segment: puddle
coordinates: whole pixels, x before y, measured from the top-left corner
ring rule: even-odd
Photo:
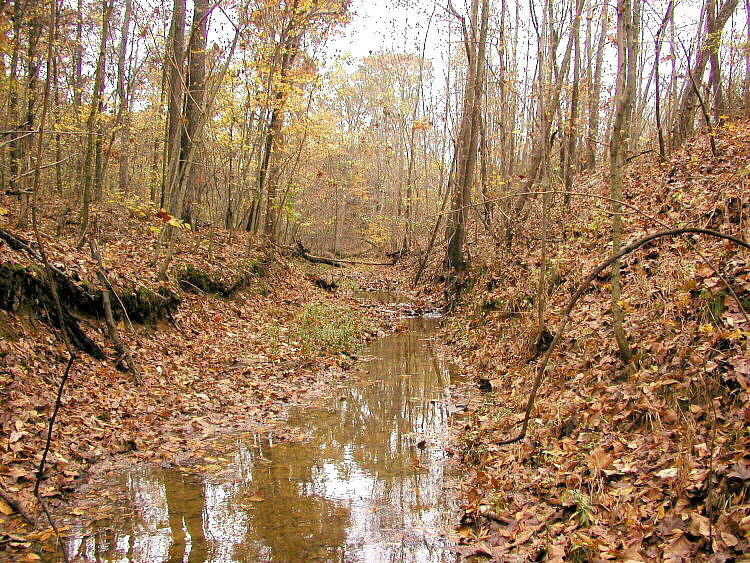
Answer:
[[[101,521],[95,526],[74,525],[66,549],[71,559],[89,561],[430,561],[455,561],[458,557],[445,549],[451,542],[444,537],[455,518],[455,508],[444,488],[445,455],[443,448],[448,422],[447,388],[450,382],[449,367],[434,355],[429,337],[438,326],[436,318],[408,318],[408,330],[373,341],[368,350],[369,361],[360,362],[364,373],[348,386],[338,389],[324,408],[296,409],[288,420],[309,438],[302,443],[276,442],[261,436],[228,444],[227,463],[216,475],[193,475],[174,470],[137,469],[120,477],[136,515],[123,521]],[[381,303],[394,301],[391,294],[375,297]]]

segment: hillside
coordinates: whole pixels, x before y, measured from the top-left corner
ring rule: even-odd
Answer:
[[[623,258],[623,306],[626,330],[637,360],[625,369],[618,357],[611,326],[612,315],[607,270],[595,278],[573,310],[566,333],[551,358],[534,406],[526,438],[512,445],[497,444],[518,434],[534,377],[544,351],[561,321],[561,312],[579,284],[608,254],[607,182],[601,171],[578,178],[573,190],[603,198],[574,197],[569,210],[557,199],[550,228],[545,320],[550,333],[541,350],[533,348],[539,332],[536,311],[540,224],[533,211],[510,250],[486,237],[473,247],[475,277],[456,315],[447,321],[446,335],[463,369],[475,378],[477,390],[467,414],[455,421],[461,463],[471,469],[463,487],[465,554],[486,554],[499,561],[516,560],[582,561],[603,560],[655,561],[739,560],[750,551],[750,433],[750,357],[748,343],[750,336],[750,252],[731,242],[700,235],[661,238]],[[750,122],[725,126],[717,138],[718,157],[711,156],[705,134],[690,141],[666,163],[650,155],[641,156],[627,165],[624,200],[627,204],[623,243],[630,243],[650,233],[680,227],[706,228],[747,240],[750,227]]]

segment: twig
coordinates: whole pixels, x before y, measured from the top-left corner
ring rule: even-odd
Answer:
[[[750,244],[735,237],[714,231],[698,228],[681,228],[653,233],[626,246],[618,253],[600,264],[585,278],[569,301],[562,313],[560,325],[542,360],[539,365],[532,387],[527,404],[520,433],[515,437],[498,442],[498,446],[518,442],[526,436],[528,425],[537,394],[552,353],[562,339],[572,311],[577,302],[585,292],[593,280],[604,270],[616,261],[654,240],[666,237],[673,237],[686,234],[703,234],[730,241],[749,250]]]
[[[38,167],[39,170],[41,170],[55,166],[60,164],[68,160],[73,157],[78,155],[78,153],[74,153],[56,162],[46,164]],[[33,169],[24,173],[11,178],[10,180],[13,181],[17,180],[36,173],[37,168]],[[18,191],[20,192],[9,194],[11,193],[6,192],[6,195],[19,195],[30,194],[30,191]]]

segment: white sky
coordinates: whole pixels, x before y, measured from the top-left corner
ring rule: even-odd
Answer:
[[[435,4],[431,1],[377,0],[353,0],[351,9],[354,15],[350,24],[344,29],[343,34],[329,40],[329,51],[331,57],[349,55],[355,58],[360,58],[379,51],[405,52],[415,54],[421,53],[424,41],[424,34]],[[445,27],[445,18],[442,9],[437,7],[429,33],[426,51],[426,59],[436,59],[440,57],[438,45],[442,31]],[[439,65],[438,60],[433,60],[434,64]]]

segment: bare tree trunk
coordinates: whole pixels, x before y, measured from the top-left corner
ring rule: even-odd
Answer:
[[[611,206],[613,219],[612,228],[612,252],[616,255],[621,249],[622,212],[621,202],[625,156],[631,124],[629,121],[635,88],[635,81],[633,56],[635,52],[634,46],[638,31],[633,24],[635,18],[630,0],[618,0],[617,11],[617,38],[618,58],[616,92],[616,105],[610,141],[610,176]],[[623,313],[621,305],[621,284],[620,263],[618,259],[613,264],[610,278],[613,316],[613,330],[621,358],[627,365],[632,359],[632,352],[625,333],[623,323]]]
[[[575,14],[573,14],[572,31],[574,44],[573,48],[574,54],[573,70],[569,119],[566,133],[567,137],[566,158],[563,164],[563,179],[566,192],[572,191],[573,175],[575,171],[576,143],[579,97],[580,51],[580,41],[579,37],[580,29],[580,22],[582,15],[584,0],[576,0]],[[566,206],[570,206],[570,194],[565,194],[564,199]]]
[[[11,191],[17,191],[17,179],[20,174],[21,152],[21,145],[18,139],[20,127],[19,123],[18,98],[18,72],[21,44],[21,35],[23,16],[21,2],[15,2],[13,14],[13,47],[10,64],[10,70],[8,88],[8,116],[6,120],[13,131],[10,135],[9,148],[9,177],[8,186]]]
[[[167,136],[165,142],[165,150],[164,165],[166,169],[163,180],[162,193],[162,204],[168,208],[170,213],[174,213],[176,181],[178,176],[183,122],[184,67],[186,0],[174,0],[166,59],[166,66],[168,70],[168,113]]]
[[[166,166],[165,162],[166,138],[168,135],[168,119],[166,119],[163,128],[165,134],[163,138],[164,142],[163,148],[159,145],[161,141],[158,135],[154,136],[152,155],[150,185],[150,202],[157,203],[156,193],[157,185],[160,185],[159,205],[160,209],[164,207],[164,190]],[[167,66],[162,68],[158,112],[159,117],[163,116],[166,90],[167,76]]]
[[[58,129],[60,120],[60,102],[58,62],[58,57],[56,54],[51,61],[52,65],[53,74],[52,78],[54,90],[54,128]],[[59,133],[55,133],[55,185],[58,195],[63,196],[62,171],[62,164],[63,158],[62,154],[61,137]]]
[[[288,86],[288,75],[298,55],[302,31],[295,29],[298,22],[290,20],[286,40],[282,43],[279,78],[274,97],[274,107],[266,136],[263,160],[260,167],[258,181],[260,193],[266,192],[266,213],[264,225],[264,234],[272,240],[275,238],[275,231],[279,212],[277,198],[278,184],[280,169],[279,154],[283,148],[284,144],[282,133]],[[296,12],[296,0],[291,11]]]
[[[721,70],[719,62],[719,57],[720,37],[711,38],[709,56],[709,68],[708,87],[711,93],[711,111],[713,118],[713,122],[718,125],[722,122],[721,116],[724,114],[721,83]],[[716,26],[715,20],[717,16],[716,9],[716,0],[707,0],[706,5],[706,12],[707,32],[714,33],[708,30],[715,30]]]
[[[109,22],[112,9],[112,3],[106,0],[102,0],[102,22],[101,37],[95,75],[95,80],[86,129],[87,133],[82,183],[83,187],[81,210],[81,223],[77,248],[81,248],[85,241],[85,237],[89,224],[90,203],[92,198],[92,191],[97,172],[94,166],[95,153],[97,153],[97,144],[96,133],[103,100],[106,48],[109,31]]]
[[[750,49],[745,49],[745,75],[743,87],[743,93],[745,116],[750,118]],[[746,28],[750,31],[750,0],[745,0],[746,24]]]
[[[31,19],[28,25],[27,66],[26,85],[26,109],[21,130],[25,132],[33,131],[36,107],[36,87],[41,61],[37,54],[37,48],[41,33],[41,22],[38,15],[34,14],[33,9]],[[31,169],[32,135],[24,135],[17,147],[19,161],[26,161]],[[28,218],[30,199],[27,192],[19,197],[21,203],[18,218],[18,227],[25,227],[28,223]],[[29,192],[29,187],[27,183],[22,191]]]
[[[589,120],[588,124],[586,165],[588,169],[593,169],[596,164],[596,157],[598,149],[600,118],[601,81],[603,62],[604,48],[606,44],[608,27],[608,2],[603,2],[601,10],[601,24],[596,53],[596,65],[594,73],[591,95],[589,99]]]
[[[207,22],[209,14],[209,0],[194,0],[194,9],[193,22],[188,47],[188,70],[185,109],[185,126],[181,141],[180,174],[184,169],[200,141],[198,137],[199,124],[205,121],[206,60]],[[194,223],[195,209],[194,201],[199,197],[203,182],[198,167],[193,164],[189,167],[185,178],[184,201],[178,203],[174,212],[183,214],[183,218],[189,222]]]
[[[669,0],[666,12],[655,37],[655,57],[654,64],[655,86],[655,115],[660,159],[663,161],[666,159],[666,146],[663,133],[661,113],[660,64],[660,56],[662,40],[662,36],[667,24],[673,16],[673,12],[674,0]]]
[[[715,17],[710,17],[707,10],[706,27],[706,33],[699,42],[694,65],[688,69],[682,88],[678,108],[673,117],[673,123],[671,143],[673,147],[681,144],[692,133],[693,129],[697,95],[693,81],[700,84],[712,52],[717,49],[721,42],[722,31],[729,18],[735,10],[739,0],[724,0]],[[707,0],[709,5],[715,0]]]
[[[119,104],[118,115],[120,122],[115,124],[121,126],[120,139],[118,182],[118,188],[123,193],[127,193],[129,188],[129,144],[130,138],[129,92],[126,86],[126,61],[130,28],[130,22],[132,14],[132,0],[125,0],[117,66],[117,92]]]
[[[477,154],[481,113],[481,105],[485,67],[486,40],[489,15],[489,0],[482,0],[481,25],[479,21],[479,0],[472,0],[469,31],[463,32],[468,64],[468,71],[464,93],[464,104],[456,150],[456,170],[451,187],[452,199],[452,220],[449,231],[446,258],[446,265],[455,275],[465,270],[467,266],[464,251],[468,210],[471,200],[471,190]]]
[[[75,30],[75,44],[72,57],[73,69],[71,84],[73,106],[76,114],[77,119],[82,103],[83,75],[82,71],[83,67],[83,0],[77,0],[77,4]]]

